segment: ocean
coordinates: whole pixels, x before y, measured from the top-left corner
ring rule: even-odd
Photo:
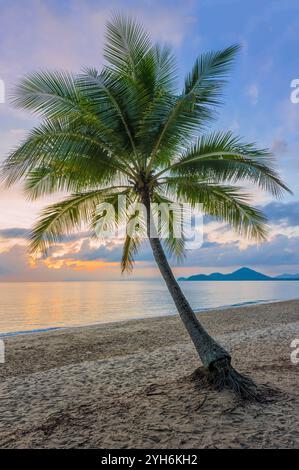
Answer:
[[[0,283],[0,335],[21,333],[65,327],[95,324],[174,314],[176,313],[172,300],[162,280],[145,281],[67,282],[13,283]],[[253,303],[269,302],[299,298],[299,281],[221,282],[205,281],[207,282],[181,282],[182,287],[193,308],[197,311],[234,306],[249,305]]]

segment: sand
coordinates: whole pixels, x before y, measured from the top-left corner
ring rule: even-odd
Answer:
[[[194,349],[177,316],[156,318],[95,326],[67,329],[5,338],[6,364],[0,364],[1,383],[0,388],[0,448],[230,448],[299,448],[299,364],[293,365],[290,358],[292,340],[299,337],[299,300],[202,313],[199,318],[208,329],[232,354],[235,366],[242,372],[250,375],[256,382],[270,385],[278,391],[266,405],[239,405],[229,392],[218,392],[196,387],[189,375],[200,365]]]

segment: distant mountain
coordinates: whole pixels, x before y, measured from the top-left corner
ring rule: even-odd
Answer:
[[[276,279],[289,280],[293,279],[298,280],[299,280],[299,273],[295,274],[282,274],[276,277]]]
[[[283,281],[288,280],[299,280],[299,275],[296,275],[298,277],[293,277],[294,275],[290,275],[290,277],[283,277],[289,275],[283,275],[276,277],[272,277],[268,276],[246,267],[243,267],[231,273],[225,274],[216,272],[208,275],[202,274],[198,274],[185,278],[186,277],[181,277],[177,280],[182,281],[272,281],[279,280]]]

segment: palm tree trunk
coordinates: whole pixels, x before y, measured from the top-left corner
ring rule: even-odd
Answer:
[[[203,364],[207,369],[211,369],[216,361],[223,360],[230,362],[230,354],[210,336],[200,323],[175,278],[168,262],[159,238],[155,233],[155,229],[151,211],[149,198],[145,196],[144,201],[147,213],[147,233],[155,260],[164,279],[175,304],[181,319],[193,342],[197,352]]]
[[[197,352],[203,364],[206,368],[211,369],[217,360],[227,359],[230,363],[230,354],[210,336],[200,323],[197,318],[174,276],[168,262],[160,242],[159,238],[153,238],[149,237],[150,244],[152,249],[155,260],[164,279],[175,304],[181,319],[193,342]]]
[[[157,264],[175,304],[181,319],[193,342],[197,352],[203,364],[209,375],[211,383],[219,390],[225,387],[232,389],[239,398],[262,401],[263,397],[252,380],[238,373],[231,365],[231,357],[229,353],[209,335],[200,323],[175,278],[168,262],[159,238],[155,232],[154,224],[150,206],[150,196],[146,194],[143,197],[143,202],[146,208],[147,216],[147,233],[154,257]]]
[[[159,238],[149,238],[150,243],[155,260],[164,279],[175,304],[181,319],[193,342],[197,352],[203,364],[206,368],[211,369],[215,363],[217,361],[225,359],[230,362],[230,356],[228,352],[211,337],[203,327],[198,320],[174,276],[169,265],[162,247]]]

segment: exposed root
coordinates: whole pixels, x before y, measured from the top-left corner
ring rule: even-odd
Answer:
[[[225,359],[221,361],[217,361],[210,369],[208,379],[209,381],[217,391],[228,389],[233,392],[237,399],[244,401],[257,402],[262,403],[266,402],[266,398],[264,392],[261,387],[258,387],[251,378],[241,374],[237,371]]]
[[[239,402],[246,402],[264,403],[268,402],[268,397],[273,399],[273,395],[276,392],[268,386],[262,385],[256,385],[252,379],[246,376],[241,374],[233,368],[227,359],[223,359],[214,363],[209,370],[201,368],[197,369],[191,376],[191,379],[196,382],[198,386],[202,387],[207,386],[211,387],[215,390],[219,391],[228,390],[232,392]]]

